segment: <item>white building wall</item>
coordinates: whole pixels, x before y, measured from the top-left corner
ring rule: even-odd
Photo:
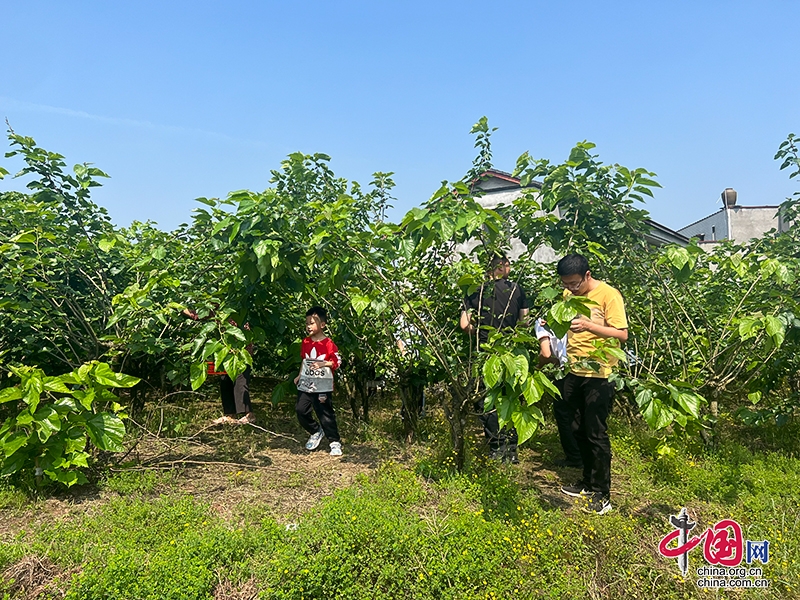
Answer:
[[[484,208],[494,209],[500,206],[512,204],[514,200],[521,196],[525,190],[521,188],[494,192],[484,188],[484,195],[476,199]],[[556,262],[560,257],[548,246],[540,246],[534,250],[532,257],[536,262],[545,263]],[[508,253],[509,258],[512,262],[529,251],[519,238],[512,238],[511,247]],[[466,254],[478,244],[477,240],[456,246],[456,251]],[[544,216],[546,211],[537,211],[534,216]]]
[[[735,206],[730,208],[731,236],[733,240],[740,243],[745,242],[751,239],[760,237],[766,232],[770,230],[779,228],[779,221],[777,217],[778,207],[773,206],[765,207],[757,207]]]

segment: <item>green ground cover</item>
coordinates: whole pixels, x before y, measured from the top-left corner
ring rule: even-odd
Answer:
[[[774,429],[745,430],[723,421],[719,444],[714,451],[688,444],[656,459],[647,430],[618,416],[612,420],[614,511],[601,517],[585,514],[558,491],[559,484],[576,478],[576,471],[552,467],[558,443],[554,427],[546,427],[521,454],[520,466],[499,465],[481,460],[476,429],[467,469],[458,474],[451,468],[444,420],[435,410],[424,422],[420,441],[405,447],[393,410],[378,410],[370,426],[352,422],[341,410],[346,456],[338,466],[319,454],[315,459],[327,470],[359,468],[359,472],[333,491],[326,488],[317,471],[303,467],[278,477],[254,468],[226,469],[218,489],[243,493],[238,504],[221,511],[216,493],[196,493],[197,474],[185,469],[126,470],[106,474],[84,488],[79,510],[66,517],[53,514],[47,498],[33,499],[11,489],[0,490],[0,516],[7,523],[0,546],[0,598],[139,599],[272,598],[389,598],[798,598],[800,542],[800,461],[796,450],[797,424]],[[705,564],[699,547],[690,554],[690,576],[682,579],[675,560],[658,556],[657,542],[672,529],[667,519],[685,505],[701,529],[727,517],[741,523],[745,540],[770,540],[770,560],[762,569],[771,586],[767,590],[701,591],[691,570]],[[262,441],[276,437],[237,427],[214,439],[231,465],[250,456],[256,463],[277,465],[279,449],[259,448]],[[288,409],[259,416],[268,430],[290,432],[295,427]],[[274,499],[299,490],[313,500],[291,507]],[[184,421],[198,417],[181,412]],[[300,453],[288,457],[301,463]]]

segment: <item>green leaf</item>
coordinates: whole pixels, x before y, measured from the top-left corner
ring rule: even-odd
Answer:
[[[76,425],[67,431],[65,438],[65,453],[70,454],[76,452],[83,452],[87,442],[86,435],[82,427]]]
[[[107,253],[113,248],[116,243],[116,237],[101,237],[98,242],[98,246],[100,250]]]
[[[207,367],[205,361],[201,361],[191,365],[190,370],[190,377],[192,390],[198,390],[203,384],[207,377]],[[221,367],[221,364],[216,367]]]
[[[19,244],[26,243],[35,243],[37,239],[35,234],[31,232],[22,232],[11,238],[10,242]]]
[[[688,264],[690,269],[694,267],[694,258],[686,248],[672,245],[666,248],[665,252],[668,260],[676,271],[681,271]]]
[[[230,352],[229,348],[223,345],[219,349],[214,352],[214,361],[215,365],[222,365],[224,361]]]
[[[517,387],[528,378],[528,361],[524,356],[518,355],[504,354],[500,357],[506,370],[505,377],[506,382],[513,387]]]
[[[295,389],[295,385],[292,380],[288,380],[283,382],[275,387],[272,394],[271,399],[273,406],[277,406],[281,402]]]
[[[563,301],[559,301],[551,307],[547,321],[548,325],[558,338],[563,337],[569,330],[572,321],[578,314],[577,309],[569,305]]]
[[[652,400],[652,392],[648,389],[644,388],[640,388],[635,397],[636,402],[640,409],[644,409]]]
[[[545,301],[551,301],[558,297],[560,294],[556,289],[551,287],[548,287],[541,290],[538,296]]]
[[[506,423],[511,422],[514,411],[519,410],[519,403],[516,397],[512,398],[498,393],[494,398],[494,402],[498,417],[500,428],[504,427]]]
[[[696,419],[700,418],[699,417],[700,404],[702,399],[701,397],[691,393],[682,392],[677,395],[676,401],[686,413],[691,414]]]
[[[25,382],[26,390],[22,400],[28,405],[31,412],[35,412],[40,401],[40,397],[44,387],[43,379],[40,372],[37,372]]]
[[[653,430],[659,430],[669,425],[673,419],[671,411],[656,397],[651,397],[650,401],[644,406],[640,405],[644,419]],[[639,402],[638,393],[637,395],[637,403]],[[645,392],[650,393],[647,389]]]
[[[414,244],[413,240],[406,238],[399,240],[399,247],[398,249],[401,255],[408,260],[412,256],[414,249]]]
[[[99,383],[110,387],[116,387],[127,388],[132,387],[139,383],[140,379],[136,377],[112,371],[110,367],[107,363],[98,363],[93,372],[94,379]]]
[[[512,420],[518,434],[518,443],[522,444],[533,436],[536,432],[539,425],[544,423],[544,418],[540,409],[536,406],[521,406],[519,411],[514,412],[512,416]]]
[[[246,337],[242,330],[237,327],[231,326],[226,330],[226,334],[227,334],[238,340],[242,342],[247,342]]]
[[[267,239],[263,239],[256,242],[252,245],[253,252],[255,253],[256,257],[260,259],[268,253],[271,249],[275,243],[273,240]]]
[[[484,413],[488,412],[496,408],[501,398],[500,388],[492,388],[487,391],[486,397],[484,401]]]
[[[528,376],[524,381],[521,386],[522,391],[526,404],[530,405],[538,402],[542,398],[543,392],[543,387],[536,377],[537,373]]]
[[[30,411],[31,410],[24,410],[18,414],[15,421],[17,425],[23,426],[32,423],[34,418]]]
[[[34,416],[34,426],[36,427],[38,436],[41,442],[45,444],[51,436],[61,430],[61,420],[58,414],[52,406],[44,406],[38,410]]]
[[[11,387],[0,390],[0,403],[10,402],[21,399],[23,396],[23,390],[16,386],[15,387]]]
[[[627,357],[624,351],[620,348],[616,346],[605,344],[602,349],[605,353],[615,358],[620,361],[625,361]]]
[[[21,470],[26,466],[27,458],[26,454],[24,452],[20,453],[17,453],[12,457],[2,461],[2,470],[0,470],[0,476],[10,475]]]
[[[480,279],[471,274],[468,273],[461,276],[456,284],[466,293],[464,294],[468,296],[475,292],[480,286]]]
[[[22,431],[16,431],[3,441],[3,451],[6,458],[11,456],[21,448],[27,444],[29,437]]]
[[[191,355],[193,357],[197,357],[204,346],[206,344],[207,338],[204,334],[194,339]]]
[[[88,468],[88,460],[91,456],[85,452],[75,452],[70,457],[70,461],[72,465],[81,467]]]
[[[762,393],[761,391],[757,391],[748,394],[748,400],[754,405],[758,403],[761,399],[762,397]]]
[[[364,295],[351,296],[351,304],[356,313],[360,317],[371,301],[369,297]]]
[[[85,392],[80,390],[73,392],[73,396],[78,400],[85,410],[90,411],[92,410],[92,405],[95,399],[96,395],[95,389],[90,389]]]
[[[493,355],[488,358],[483,367],[483,374],[485,385],[489,388],[493,388],[497,386],[503,374],[503,365],[500,359],[497,355]]]
[[[70,470],[59,469],[45,470],[45,472],[49,478],[53,480],[61,483],[69,487],[76,484],[81,483],[81,477],[85,483],[86,479],[85,476],[76,471]]]
[[[560,392],[558,389],[542,371],[536,371],[533,376],[537,382],[541,385],[543,389],[547,391],[551,394],[553,398],[560,398],[561,396]]]
[[[440,222],[440,227],[442,234],[442,239],[446,241],[452,239],[455,232],[455,223],[449,219],[443,218]]]
[[[66,387],[61,377],[46,377],[43,381],[44,390],[51,392],[68,394],[72,391]]]
[[[208,340],[205,345],[203,349],[202,353],[200,357],[204,361],[208,359],[222,348],[227,348],[223,343],[218,340]],[[215,361],[216,363],[221,365],[222,361]]]
[[[212,229],[211,235],[212,237],[229,226],[233,220],[233,217],[229,216],[216,223]]]
[[[247,362],[241,355],[232,353],[228,355],[228,356],[224,364],[224,368],[231,380],[236,381],[239,375],[245,371],[247,367]]]
[[[756,335],[761,326],[761,320],[747,316],[742,318],[739,322],[738,330],[740,338],[744,340],[748,339]]]
[[[771,315],[764,316],[764,324],[767,335],[769,335],[776,347],[780,347],[785,338],[785,326],[781,320]]]
[[[94,445],[103,450],[114,452],[120,452],[124,450],[122,443],[125,432],[124,424],[120,418],[108,412],[103,412],[94,415],[86,421],[87,432]]]
[[[72,375],[77,379],[79,383],[84,383],[88,382],[88,377],[93,365],[90,363],[85,363],[79,367],[76,371],[73,371]]]

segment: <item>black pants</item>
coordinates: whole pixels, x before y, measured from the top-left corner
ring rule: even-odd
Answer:
[[[506,425],[502,430],[499,426],[499,421],[496,408],[488,412],[483,412],[485,402],[481,399],[474,403],[475,412],[479,412],[479,419],[483,425],[484,433],[491,451],[515,452],[517,450],[518,436],[516,429],[510,424]]]
[[[300,425],[310,434],[317,433],[321,428],[329,442],[340,441],[337,423],[332,401],[332,392],[313,393],[305,392],[299,392],[296,404],[296,412]],[[312,410],[320,421],[318,425],[313,416]]]
[[[607,379],[580,376],[570,373],[564,378],[563,397],[573,414],[572,431],[580,451],[583,462],[583,482],[591,492],[599,492],[607,496],[610,492],[611,478],[611,448],[607,430],[607,418],[611,409],[615,388]]]
[[[561,397],[555,397],[553,401],[553,408],[554,416],[559,434],[560,442],[566,458],[567,462],[576,465],[582,463],[582,456],[576,440],[572,430],[572,426],[574,413],[564,396],[563,388],[564,380],[556,380],[554,384],[562,394]]]
[[[249,389],[251,374],[251,368],[248,366],[244,373],[239,375],[234,383],[228,375],[223,375],[220,380],[220,390],[224,414],[229,415],[240,413],[248,413],[252,411]]]

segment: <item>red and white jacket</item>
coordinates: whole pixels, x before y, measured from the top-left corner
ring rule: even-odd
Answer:
[[[337,347],[333,341],[327,337],[314,342],[309,336],[303,340],[301,347],[301,356],[303,360],[297,385],[298,391],[309,393],[323,393],[332,392],[334,388],[334,382],[333,371],[340,367],[341,361]],[[324,360],[332,363],[331,367],[320,365]]]
[[[318,341],[313,341],[309,336],[302,340],[301,349],[301,358],[322,361],[329,361],[333,363],[331,369],[335,371],[342,364],[337,345],[328,337]]]

